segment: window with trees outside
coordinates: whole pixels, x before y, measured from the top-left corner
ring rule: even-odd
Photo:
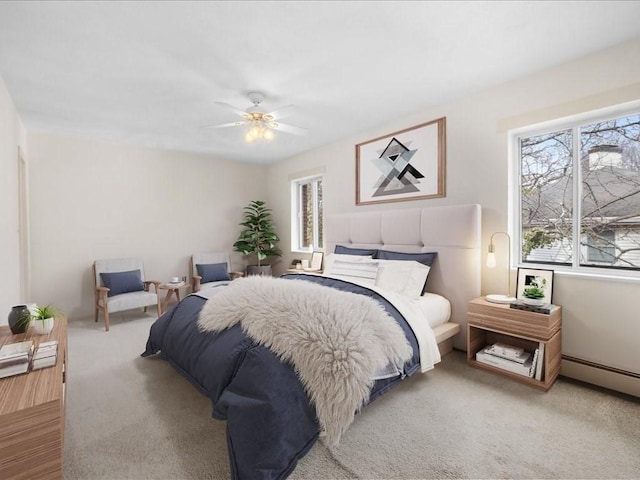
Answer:
[[[624,276],[640,277],[640,106],[636,103],[631,107],[619,108],[545,127],[519,131],[511,134],[514,171],[514,228],[520,263],[551,265],[553,269],[597,273],[615,272]]]
[[[323,217],[322,184],[322,176],[315,176],[292,180],[292,250],[297,251],[301,251],[318,250],[323,248]]]

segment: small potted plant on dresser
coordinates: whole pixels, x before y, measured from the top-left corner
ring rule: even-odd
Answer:
[[[61,314],[58,308],[51,305],[41,307],[35,306],[24,314],[24,321],[29,321],[34,327],[36,334],[47,334],[52,331],[54,324],[55,317]]]
[[[271,210],[267,208],[264,201],[256,200],[258,201],[251,201],[249,205],[244,208],[244,220],[240,225],[244,227],[240,234],[238,239],[233,246],[236,251],[241,252],[245,255],[255,255],[257,259],[257,265],[249,265],[247,268],[247,275],[265,275],[269,276],[272,274],[271,265],[263,265],[262,262],[271,256],[279,256],[283,253],[275,244],[280,240],[275,231],[275,227],[271,218]]]

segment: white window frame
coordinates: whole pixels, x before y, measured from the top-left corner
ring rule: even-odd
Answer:
[[[308,184],[313,184],[313,200],[314,204],[313,229],[314,234],[313,247],[313,251],[323,251],[324,246],[319,244],[319,204],[317,182],[324,182],[323,174],[316,174],[293,179],[291,181],[291,251],[298,253],[309,253],[309,248],[301,245],[303,223],[302,225],[302,186]]]
[[[521,189],[520,185],[521,173],[521,164],[519,138],[537,136],[561,130],[579,131],[580,127],[586,124],[604,121],[638,113],[640,106],[640,101],[634,101],[618,105],[529,126],[509,130],[508,135],[509,198],[508,211],[509,222],[508,230],[513,240],[511,247],[511,256],[514,268],[521,267],[551,269],[557,273],[575,276],[640,281],[640,271],[617,270],[580,265],[580,243],[581,193],[581,171],[580,167],[573,166],[573,209],[574,213],[573,224],[573,247],[572,266],[564,265],[522,261]],[[580,142],[574,142],[573,149],[573,159],[579,158]]]

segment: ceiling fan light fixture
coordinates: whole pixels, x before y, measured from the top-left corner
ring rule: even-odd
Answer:
[[[259,92],[251,92],[248,94],[253,106],[243,111],[238,109],[228,104],[221,102],[215,102],[232,110],[243,119],[235,122],[213,125],[206,128],[221,128],[237,126],[247,127],[244,138],[247,143],[252,143],[258,140],[265,140],[270,141],[277,136],[275,130],[297,135],[302,135],[306,133],[306,130],[295,126],[279,123],[276,119],[282,118],[282,111],[294,106],[292,104],[272,112],[267,112],[259,106],[265,96]]]
[[[245,140],[249,143],[253,143],[254,141],[263,139],[269,141],[274,138],[274,132],[270,129],[268,125],[261,121],[254,121],[249,129],[245,135]]]

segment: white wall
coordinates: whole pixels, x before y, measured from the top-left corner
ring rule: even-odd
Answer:
[[[0,325],[6,325],[11,307],[27,300],[21,297],[20,287],[19,238],[18,207],[18,148],[24,148],[24,130],[12,100],[7,92],[5,84],[0,77],[0,293]]]
[[[326,171],[323,184],[326,213],[424,207],[448,204],[479,203],[483,209],[483,252],[487,248],[492,232],[508,230],[508,178],[507,129],[570,115],[640,98],[640,41],[636,41],[498,87],[466,98],[425,111],[411,117],[391,121],[381,127],[290,159],[269,168],[269,200],[275,211],[277,223],[290,227],[289,179],[294,173],[322,167]],[[438,118],[447,117],[447,159],[446,198],[363,206],[355,206],[355,144]],[[640,302],[640,285],[603,280],[595,281],[556,274],[553,302],[563,305],[563,353],[624,370],[640,373],[640,351],[635,344],[638,338]],[[482,284],[484,293],[503,293],[506,288],[506,257],[504,269],[487,270],[483,267]],[[295,255],[288,252],[281,265],[286,266]],[[282,245],[285,250],[290,249],[287,231]],[[512,271],[512,293],[516,271]]]
[[[252,199],[263,199],[266,195],[263,167],[229,162],[200,156],[146,149],[57,135],[30,132],[28,136],[30,177],[32,301],[41,304],[55,303],[71,318],[93,314],[93,288],[91,269],[94,259],[139,256],[144,259],[146,278],[166,281],[175,276],[189,275],[188,262],[191,254],[202,251],[232,250],[242,219],[242,208]],[[242,264],[243,256],[233,255],[234,263]]]

